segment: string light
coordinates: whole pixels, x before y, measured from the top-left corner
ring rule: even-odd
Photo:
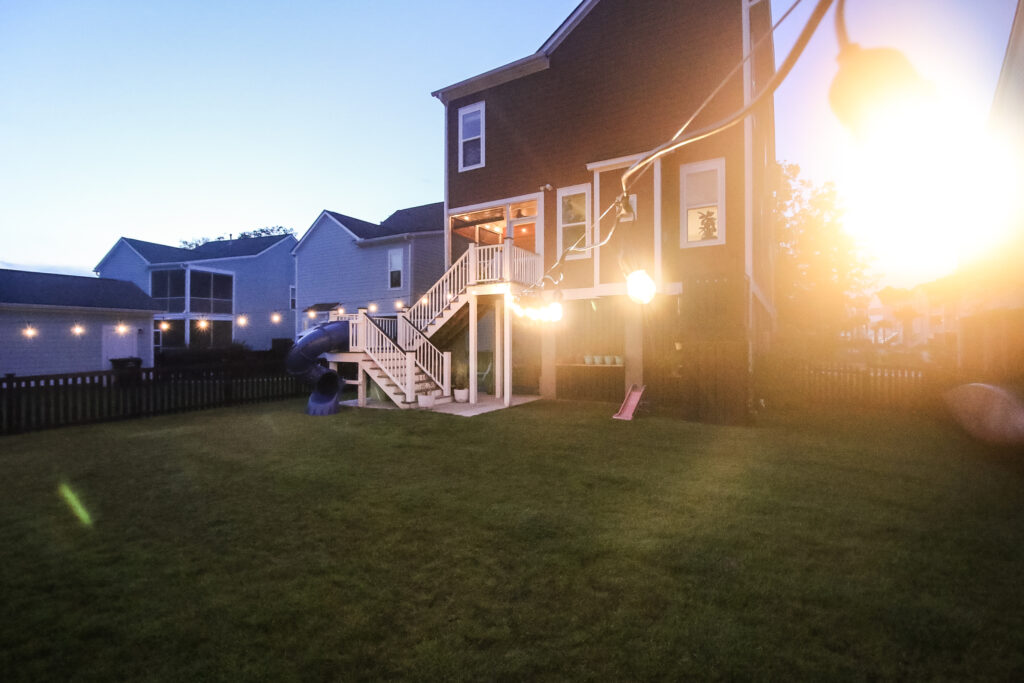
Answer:
[[[643,305],[649,303],[654,297],[657,288],[655,283],[651,277],[642,269],[632,271],[627,277],[626,282],[627,294],[632,301]]]

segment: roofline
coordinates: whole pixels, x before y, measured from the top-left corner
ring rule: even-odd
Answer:
[[[534,54],[533,54],[435,91],[430,94],[446,105],[452,100],[547,69],[550,63],[550,56],[589,13],[600,0],[583,0]]]
[[[122,313],[127,312],[149,314],[153,315],[165,312],[163,308],[144,309],[134,308],[115,308],[107,307],[75,306],[60,304],[30,304],[6,302],[0,302],[0,309],[44,309],[55,312],[61,311],[114,312]]]
[[[288,234],[279,236],[282,238],[268,246],[259,252],[252,254],[195,259],[191,259],[176,261],[159,261],[147,262],[152,266],[185,265],[190,265],[204,263],[212,261],[223,261],[227,260],[255,258],[261,256],[271,249],[277,247],[289,237],[295,239],[293,234]],[[215,242],[220,240],[212,240]]]
[[[101,260],[94,268],[92,272],[98,274],[104,264],[109,258],[118,245],[122,242],[138,256],[143,261],[148,264],[151,262],[147,259],[130,244],[124,236],[121,236],[109,250]]]
[[[398,233],[373,238],[357,239],[357,245],[361,246],[365,245],[370,246],[380,243],[391,241],[400,241],[440,235],[444,235],[444,229],[436,230]]]
[[[531,55],[430,93],[446,105],[455,99],[547,69],[549,65],[549,57],[545,54],[538,52]]]

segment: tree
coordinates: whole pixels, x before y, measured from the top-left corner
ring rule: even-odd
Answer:
[[[179,247],[191,249],[211,241],[226,239],[242,239],[280,235],[294,235],[294,229],[284,227],[278,225],[259,228],[252,230],[243,232],[234,237],[229,234],[226,238],[223,234],[216,238],[201,237],[190,240],[180,240]]]
[[[784,335],[801,337],[828,346],[839,341],[842,332],[855,329],[867,322],[868,288],[871,284],[865,259],[859,252],[853,239],[842,227],[843,213],[834,187],[830,182],[819,187],[800,177],[797,164],[783,163],[778,166],[774,194],[773,219],[779,248],[776,266],[776,287],[779,325]]]

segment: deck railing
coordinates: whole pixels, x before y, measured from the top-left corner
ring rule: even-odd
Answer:
[[[474,250],[470,249],[454,262],[441,278],[425,293],[421,299],[408,309],[407,314],[411,323],[419,330],[425,330],[466,287],[470,282],[470,256]]]
[[[450,395],[451,357],[451,352],[443,352],[431,343],[429,339],[408,320],[406,316],[398,316],[398,343],[404,349],[410,350],[414,353],[416,365],[422,369],[424,373],[440,387],[444,396]]]
[[[503,244],[486,246],[477,246],[472,252],[475,256],[476,265],[475,272],[476,276],[473,284],[481,283],[498,282],[503,280]]]
[[[536,283],[541,279],[543,266],[541,257],[537,254],[513,245],[512,250],[510,279],[514,282],[522,284],[531,285]]]
[[[392,339],[384,331],[375,320],[364,314],[360,316],[364,335],[362,349],[405,395],[406,402],[411,402],[416,399],[414,386],[415,374],[414,366],[415,360],[413,351],[406,352]]]

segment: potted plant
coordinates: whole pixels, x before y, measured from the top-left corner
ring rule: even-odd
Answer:
[[[455,402],[467,402],[469,395],[469,381],[468,364],[463,360],[459,360],[454,364],[452,381],[454,398]]]

